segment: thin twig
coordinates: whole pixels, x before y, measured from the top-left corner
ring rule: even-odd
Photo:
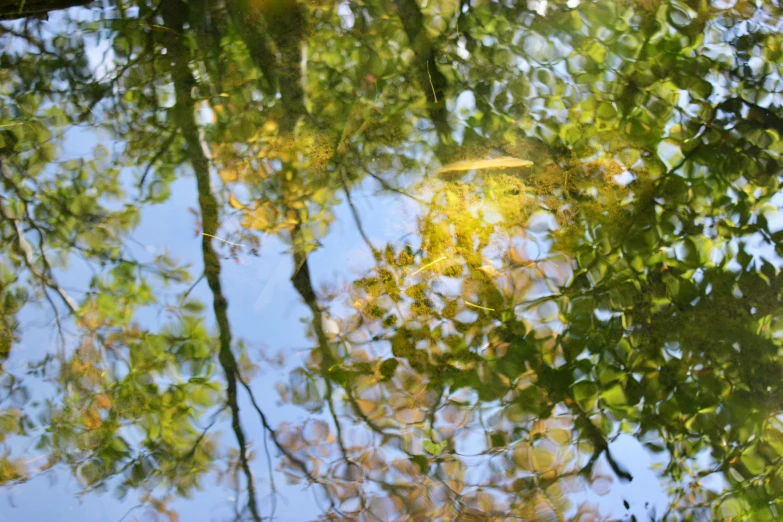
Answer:
[[[376,259],[378,258],[379,252],[374,246],[368,237],[365,232],[358,212],[352,200],[350,191],[345,176],[344,168],[340,167],[339,169],[340,173],[340,177],[346,197],[359,233]]]
[[[170,135],[166,140],[158,151],[152,158],[148,164],[138,184],[139,191],[141,191],[148,175],[154,165],[168,150],[173,143],[175,139],[178,134],[178,129],[175,128]]]
[[[128,509],[125,513],[117,522],[121,522],[132,512],[144,506],[144,503],[140,503]]]
[[[325,381],[327,388],[326,397],[330,412],[336,429],[337,441],[345,460],[348,461],[348,453],[344,443],[341,425],[335,411],[333,398],[332,396],[333,390],[331,381],[327,378]]]
[[[182,302],[184,302],[197,285],[205,278],[205,274],[203,271],[202,273],[199,277],[188,289],[183,295],[181,301]]]
[[[479,309],[486,311],[490,311],[494,312],[496,310],[495,309],[482,306],[469,302],[463,299],[464,304],[474,308]]]
[[[182,460],[189,460],[195,453],[197,449],[201,442],[208,432],[216,422],[219,416],[228,406],[226,403],[220,409],[213,414],[213,417],[208,425],[203,429],[201,433],[197,439],[194,443],[191,449],[185,456]]]
[[[433,84],[432,79],[429,68],[429,61],[427,61],[426,64],[427,68],[427,72],[429,80],[433,95],[435,103],[437,104],[438,102],[437,95]]]
[[[269,435],[265,432],[263,440],[265,455],[267,460],[267,464],[271,490],[272,504],[270,516],[270,520],[274,520],[276,511],[277,501],[277,491],[274,478],[271,455],[269,451],[268,442]]]
[[[306,464],[302,460],[295,456],[289,451],[278,441],[274,428],[271,427],[266,416],[256,401],[255,396],[252,390],[241,375],[237,375],[237,379],[247,392],[253,407],[256,411],[261,421],[262,425],[269,434],[274,444],[281,453],[297,465],[312,483],[322,483],[317,479],[307,470]]]
[[[212,238],[231,245],[240,247],[244,247],[245,245],[232,242],[221,238],[211,234],[201,232],[203,236],[211,237]]]
[[[394,187],[377,175],[368,171],[365,171],[367,175],[377,180],[385,190],[397,193],[403,196],[413,200],[420,204],[425,205],[429,204],[427,202],[417,197],[407,193],[399,188]]]
[[[421,267],[417,270],[413,272],[410,276],[413,276],[417,274],[435,264],[447,259],[446,255],[441,257]]]

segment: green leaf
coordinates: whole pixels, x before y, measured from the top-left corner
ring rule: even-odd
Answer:
[[[700,251],[694,240],[692,238],[688,238],[684,241],[683,245],[685,253],[684,256],[684,264],[690,268],[697,268],[700,264]]]
[[[387,380],[393,377],[399,363],[396,358],[391,358],[384,360],[380,367],[380,372],[383,378],[383,380]]]
[[[588,381],[581,381],[572,385],[571,387],[574,399],[578,406],[584,411],[592,411],[595,407],[595,403],[598,397],[598,388],[595,383]]]
[[[443,441],[439,443],[434,443],[432,440],[426,439],[423,442],[423,446],[425,450],[429,453],[434,456],[438,456],[446,447],[448,443],[447,441]]]
[[[618,407],[626,405],[626,397],[622,385],[618,383],[601,392],[601,398],[609,407]]]
[[[204,304],[200,301],[193,299],[189,299],[183,303],[182,308],[187,311],[196,314],[201,313],[204,309]]]

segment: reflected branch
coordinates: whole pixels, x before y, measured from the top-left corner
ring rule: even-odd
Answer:
[[[352,200],[350,190],[346,179],[344,170],[342,167],[338,167],[341,181],[351,211],[358,230],[361,236],[373,255],[375,259],[378,259],[380,253],[374,246],[365,232],[358,212]]]
[[[217,421],[221,413],[225,410],[228,405],[223,405],[220,409],[213,414],[213,418],[209,423],[202,431],[199,436],[194,443],[192,447],[185,456],[183,460],[187,461],[194,455],[198,448],[198,447],[208,432],[214,425]]]
[[[427,205],[427,202],[402,190],[391,185],[379,176],[371,172],[367,171],[367,175],[377,180],[385,190],[399,194],[416,202],[423,205]]]
[[[581,411],[578,415],[578,426],[584,430],[594,447],[593,453],[587,464],[583,467],[581,473],[588,477],[592,471],[594,466],[601,454],[605,454],[607,461],[611,468],[618,478],[628,482],[633,481],[633,476],[620,464],[615,460],[611,452],[607,441],[598,427]]]
[[[344,443],[341,425],[335,411],[333,397],[333,390],[331,381],[327,379],[326,382],[327,389],[326,396],[327,403],[336,429],[337,441],[344,459],[348,461],[348,453]]]
[[[52,275],[50,266],[44,252],[41,252],[42,261],[44,265],[43,271],[36,267],[32,252],[32,248],[24,236],[20,221],[14,215],[10,208],[6,204],[3,198],[0,198],[0,214],[11,224],[14,229],[20,252],[21,253],[25,264],[32,274],[41,284],[57,293],[73,315],[77,315],[79,307],[75,300],[59,285]],[[4,178],[9,179],[5,163],[0,159],[0,166]]]
[[[300,459],[282,445],[277,438],[275,429],[270,425],[266,416],[260,407],[251,388],[239,374],[237,378],[247,392],[253,406],[260,418],[262,425],[278,450],[298,468],[305,475],[309,482],[321,485],[325,490],[330,501],[330,506],[335,512],[339,512],[333,498],[329,493],[328,487],[308,470],[305,462]]]
[[[169,149],[178,135],[178,129],[175,128],[167,139],[163,143],[160,148],[150,160],[138,183],[138,187],[141,192],[147,177],[154,166]]]

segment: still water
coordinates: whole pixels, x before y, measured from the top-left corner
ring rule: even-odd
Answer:
[[[783,173],[783,9],[779,1],[719,0],[517,1],[474,0],[132,0],[0,1],[0,373],[0,521],[537,520],[780,520],[783,516],[783,197],[777,196]]]

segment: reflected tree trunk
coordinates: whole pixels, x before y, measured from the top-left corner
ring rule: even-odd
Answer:
[[[416,0],[394,0],[394,4],[408,39],[411,48],[415,54],[415,60],[414,65],[418,82],[428,101],[429,113],[431,119],[441,140],[447,143],[451,141],[451,131],[448,121],[448,113],[446,107],[446,96],[447,80],[437,66],[434,44],[426,30],[424,16]]]
[[[213,296],[213,308],[219,332],[219,345],[218,358],[227,382],[227,402],[231,411],[232,427],[238,446],[240,464],[247,480],[248,496],[247,506],[254,521],[260,522],[253,475],[249,464],[246,439],[241,423],[237,396],[238,366],[231,348],[232,334],[227,312],[228,304],[223,292],[220,277],[221,267],[219,258],[212,244],[212,237],[216,235],[218,227],[218,203],[211,190],[209,158],[195,118],[195,101],[191,93],[197,85],[189,68],[190,56],[177,37],[173,37],[168,44],[174,63],[173,78],[176,100],[173,112],[175,122],[185,139],[187,152],[196,178],[203,233],[202,238],[202,256],[204,264],[204,274]],[[188,11],[186,5],[179,0],[163,3],[162,15],[166,26],[180,35],[183,31],[183,22]]]
[[[273,92],[279,91],[284,108],[285,117],[281,124],[281,130],[291,131],[299,117],[307,114],[305,103],[304,78],[302,63],[303,44],[307,29],[305,14],[302,7],[295,0],[271,0],[260,2],[249,0],[228,0],[227,6],[233,23],[248,49],[254,63],[266,78],[269,89]]]
[[[0,0],[0,20],[11,20],[25,18],[38,18],[47,19],[50,12],[78,6],[87,6],[93,2],[93,0]]]
[[[266,23],[258,13],[252,14],[251,0],[227,0],[226,5],[230,18],[240,37],[247,47],[249,55],[262,74],[264,79],[263,88],[266,94],[274,96],[278,86],[278,71],[277,58],[273,48],[266,37],[267,31]]]

